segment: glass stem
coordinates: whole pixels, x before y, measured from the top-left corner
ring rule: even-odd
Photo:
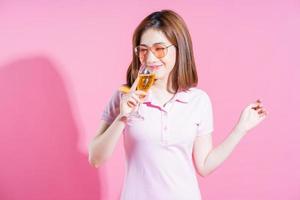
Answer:
[[[137,108],[136,112],[139,117],[140,115],[139,111],[140,105],[140,103],[137,104]]]

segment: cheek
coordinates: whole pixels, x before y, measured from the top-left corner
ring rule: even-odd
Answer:
[[[166,58],[168,63],[168,67],[171,68],[173,68],[176,62],[176,50],[174,49],[170,49],[170,50]]]
[[[164,63],[166,70],[170,72],[170,70],[171,72],[174,66],[175,66],[176,60],[176,55],[174,55],[167,57],[164,61]]]
[[[174,67],[176,62],[176,55],[172,56],[169,56],[165,58],[161,59],[161,61],[163,64],[164,65],[163,68],[162,68],[156,72],[156,76],[158,79],[161,78],[167,77],[170,73]]]
[[[140,63],[144,63],[145,59],[141,58],[139,58]]]
[[[162,62],[164,66],[158,70],[157,70],[155,74],[156,74],[156,78],[159,78],[157,79],[167,77],[172,70],[175,64],[175,62],[168,60],[165,59],[160,61]]]

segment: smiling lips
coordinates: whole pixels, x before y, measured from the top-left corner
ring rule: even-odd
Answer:
[[[157,70],[161,67],[163,66],[161,65],[153,65],[149,67],[153,68],[153,70]]]

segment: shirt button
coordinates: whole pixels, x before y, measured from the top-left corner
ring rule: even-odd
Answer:
[[[164,128],[165,132],[167,130],[167,126],[165,126]]]

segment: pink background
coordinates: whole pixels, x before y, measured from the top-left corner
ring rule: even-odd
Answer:
[[[128,2],[114,1],[105,2],[93,1],[27,1],[5,0],[0,2],[0,191],[0,200],[34,199],[52,200],[56,199],[117,200],[120,192],[124,173],[124,154],[121,140],[111,159],[101,169],[95,169],[89,166],[87,156],[87,144],[95,134],[100,120],[101,113],[111,94],[125,79],[125,73],[131,57],[131,37],[134,29],[141,20],[151,12],[165,8],[174,9],[184,18],[192,35],[199,78],[199,86],[209,94],[212,100],[215,118],[214,145],[219,144],[228,134],[238,119],[240,112],[245,105],[260,97],[269,112],[268,118],[258,127],[254,129],[244,138],[230,157],[212,174],[205,178],[199,177],[203,199],[210,200],[265,200],[284,199],[293,200],[300,199],[300,161],[299,84],[300,61],[299,56],[300,38],[300,1],[295,1],[181,1],[132,1]]]

